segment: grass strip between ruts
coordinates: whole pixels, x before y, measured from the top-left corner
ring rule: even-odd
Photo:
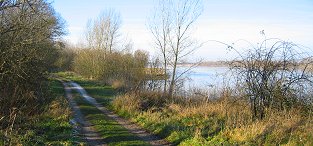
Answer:
[[[81,97],[79,93],[75,92],[73,95],[74,99],[79,107],[85,119],[89,121],[104,140],[109,145],[150,145],[143,141],[135,135],[131,133],[125,128],[119,124],[115,121],[111,119],[106,116],[99,110],[94,106],[86,101],[83,97]]]

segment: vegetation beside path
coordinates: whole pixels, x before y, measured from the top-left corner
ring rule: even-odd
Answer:
[[[91,95],[99,102],[105,106],[113,110],[122,116],[130,119],[143,127],[177,145],[312,145],[313,134],[311,113],[307,113],[299,109],[292,109],[288,111],[271,111],[266,119],[255,121],[251,121],[251,115],[248,103],[238,100],[236,101],[232,100],[230,94],[224,92],[220,98],[206,102],[203,99],[188,101],[178,97],[174,100],[168,98],[164,98],[160,93],[147,93],[133,94],[135,93],[120,94],[115,97],[111,96],[117,92],[110,87],[105,86],[99,82],[78,77],[71,73],[63,73],[63,75],[80,83],[87,91]]]
[[[248,104],[243,101],[233,100],[227,94],[220,98],[207,102],[201,99],[190,102],[183,99],[169,100],[165,100],[160,94],[154,93],[143,93],[141,94],[131,94],[121,95],[115,98],[112,105],[115,111],[122,115],[131,119],[142,126],[155,133],[162,136],[172,143],[179,145],[229,145],[288,145],[292,146],[297,145],[302,145],[306,146],[313,145],[313,124],[312,113],[307,113],[298,109],[293,109],[289,111],[268,111],[268,117],[262,120],[252,121]]]
[[[76,94],[73,94],[74,99],[79,107],[86,120],[87,120],[92,124],[95,129],[108,145],[148,145],[148,144],[129,132],[129,131],[115,121],[109,118],[105,115],[93,105],[89,103],[78,93],[74,93]]]
[[[41,114],[27,117],[17,117],[11,127],[0,131],[0,145],[64,145],[68,146],[75,145],[86,145],[82,133],[71,124],[72,114],[69,104],[65,97],[64,89],[62,83],[52,77],[49,81],[49,98],[46,99],[44,110]],[[149,145],[140,139],[113,120],[108,118],[99,110],[95,107],[84,100],[79,93],[74,93],[73,96],[85,118],[95,127],[95,129],[105,141],[110,145]],[[111,99],[115,93],[111,87],[107,86],[103,86],[87,80],[78,80],[78,78],[74,81],[78,81],[81,85],[92,85],[87,92],[93,93],[97,93],[103,97],[107,97],[107,99],[102,97],[102,104],[109,103],[106,101]]]
[[[17,117],[15,120],[15,124],[9,129],[0,131],[0,145],[63,145],[78,145],[83,144],[80,137],[76,135],[72,125],[69,122],[71,117],[71,113],[69,108],[68,103],[64,96],[64,90],[62,84],[56,80],[50,78],[49,90],[50,88],[50,98],[46,101],[50,104],[46,104],[45,110],[40,114],[35,116],[25,117]]]

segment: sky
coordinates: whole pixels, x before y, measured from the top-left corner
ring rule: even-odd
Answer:
[[[201,59],[211,61],[224,60],[234,55],[233,53],[228,51],[226,46],[207,40],[216,40],[230,44],[240,39],[246,40],[254,44],[260,42],[264,37],[260,33],[263,29],[267,38],[278,38],[300,44],[306,47],[313,49],[313,0],[203,0],[203,12],[196,22],[193,27],[193,32],[192,36],[199,42],[204,44],[191,55],[188,59]],[[112,8],[121,15],[122,21],[121,33],[133,42],[134,50],[138,49],[147,51],[152,55],[157,55],[156,49],[154,48],[152,36],[147,27],[148,18],[152,16],[158,0],[66,0],[54,0],[52,4],[56,10],[66,22],[68,33],[64,39],[73,44],[79,44],[83,41],[83,37],[86,26],[88,20],[98,17],[100,13]]]

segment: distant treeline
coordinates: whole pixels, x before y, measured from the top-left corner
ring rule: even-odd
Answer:
[[[197,63],[196,62],[197,66],[201,66],[214,67],[226,67],[230,64],[226,61],[203,61],[199,63]],[[180,63],[177,65],[182,66],[193,66],[195,63]]]

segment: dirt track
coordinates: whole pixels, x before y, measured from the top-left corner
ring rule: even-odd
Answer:
[[[86,91],[78,84],[73,82],[65,83],[63,82],[64,87],[66,92],[66,95],[70,103],[72,109],[75,115],[74,114],[75,120],[81,125],[81,131],[85,138],[88,145],[106,145],[105,143],[105,139],[101,139],[99,135],[86,120],[84,120],[83,116],[80,112],[80,110],[73,99],[71,94],[72,90],[77,90],[81,95],[87,101],[96,107],[101,111],[108,117],[114,120],[127,129],[129,132],[134,134],[144,141],[154,146],[167,146],[171,145],[170,143],[163,139],[162,139],[155,135],[143,129],[139,126],[138,125],[120,117],[107,109],[98,103],[95,99],[88,95]]]
[[[106,146],[107,144],[103,141],[106,141],[99,136],[99,135],[91,125],[89,122],[84,119],[82,114],[79,108],[74,100],[72,96],[72,89],[73,88],[69,87],[68,83],[62,82],[65,90],[66,96],[66,97],[68,100],[70,105],[73,112],[74,118],[73,124],[77,125],[77,128],[79,132],[80,133],[87,144],[87,145],[96,146]]]

